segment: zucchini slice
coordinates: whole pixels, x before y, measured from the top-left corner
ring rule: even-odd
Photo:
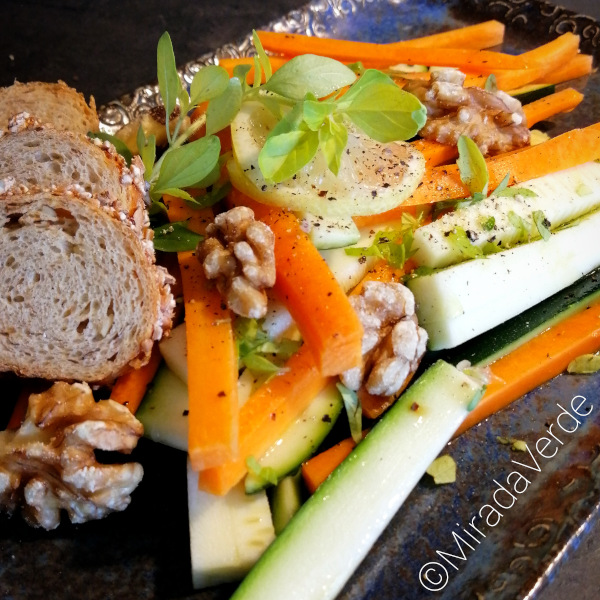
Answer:
[[[268,549],[231,598],[238,600],[319,600],[334,599],[436,456],[444,447],[468,412],[468,407],[483,393],[480,385],[448,363],[439,361],[415,382],[348,457],[306,502]]]
[[[547,241],[539,240],[482,258],[471,260],[409,281],[408,285],[415,297],[419,322],[429,335],[429,348],[433,350],[452,348],[506,321],[570,285],[586,274],[600,266],[600,247],[597,238],[600,227],[600,210],[581,219],[572,226],[552,234]]]

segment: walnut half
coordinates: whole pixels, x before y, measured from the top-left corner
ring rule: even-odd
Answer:
[[[267,313],[267,296],[264,290],[273,286],[275,282],[274,236],[270,228],[263,223],[254,219],[254,212],[249,208],[240,205],[216,216],[214,222],[207,227],[205,240],[198,245],[198,258],[202,263],[206,277],[214,280],[229,309],[241,316],[251,318],[263,318]]]
[[[144,469],[137,463],[110,465],[97,463],[94,450],[129,452],[134,448],[143,432],[143,427],[127,408],[111,400],[96,402],[88,385],[84,383],[69,384],[60,381],[44,393],[31,395],[26,419],[18,430],[0,432],[0,508],[12,514],[20,505],[25,520],[34,526],[39,526],[48,530],[56,528],[60,524],[61,510],[65,510],[73,524],[102,518],[111,512],[123,510],[129,505],[131,493],[142,479]]]
[[[431,81],[425,82],[417,80],[409,82],[404,89],[418,97],[427,109],[427,122],[418,134],[422,137],[446,144],[455,145],[461,135],[466,135],[474,141],[484,155],[498,154],[529,145],[530,133],[526,123],[526,118],[520,102],[501,90],[492,92],[476,87],[464,87],[466,75],[455,69],[446,68],[431,72]]]
[[[425,330],[418,326],[414,297],[411,291],[400,283],[386,283],[375,281],[366,282],[360,294],[350,297],[350,302],[357,313],[364,329],[362,344],[363,365],[344,372],[340,377],[343,384],[350,389],[357,391],[363,384],[371,395],[392,396],[399,392],[407,379],[417,368],[426,348],[427,334]]]

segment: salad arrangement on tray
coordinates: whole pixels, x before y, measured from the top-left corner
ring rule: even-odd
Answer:
[[[168,35],[158,42],[158,76],[165,109],[165,150],[157,161],[155,124],[143,123],[113,141],[128,161],[132,150],[144,163],[155,224],[154,245],[158,251],[179,253],[170,266],[181,286],[185,320],[155,349],[149,363],[118,378],[109,395],[138,415],[148,436],[189,452],[188,484],[193,577],[199,587],[241,577],[265,548],[270,547],[237,592],[238,596],[336,595],[416,483],[463,422],[470,426],[565,369],[592,372],[596,364],[598,301],[593,271],[600,263],[595,241],[600,128],[594,125],[550,139],[533,137],[527,127],[577,106],[582,94],[553,86],[590,72],[592,60],[578,52],[579,37],[568,33],[518,57],[484,49],[502,43],[503,25],[487,23],[406,42],[378,45],[259,32],[253,36],[258,56],[202,68],[187,91],[179,79]],[[344,412],[351,438],[308,460]],[[419,371],[427,339],[431,350],[453,349],[458,369],[442,359]],[[531,308],[525,325],[505,327],[500,324]],[[302,506],[301,464],[304,481],[314,495]],[[362,415],[378,421],[370,432],[363,431]],[[572,295],[565,301],[555,295],[569,285]],[[269,59],[263,48],[283,56]],[[498,325],[501,335],[484,335]],[[479,345],[466,345],[480,333]],[[347,460],[322,483],[347,454]]]

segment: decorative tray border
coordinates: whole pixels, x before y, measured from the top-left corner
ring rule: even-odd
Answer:
[[[537,29],[544,28],[547,33],[559,35],[568,31],[578,33],[582,39],[582,48],[587,52],[597,55],[600,48],[600,24],[590,18],[559,6],[537,0],[466,0],[463,5],[471,5],[474,12],[485,12],[486,16],[526,29],[533,25]],[[398,5],[403,0],[317,0],[301,8],[290,12],[284,17],[265,25],[266,29],[326,37],[327,32],[326,20],[348,18],[367,5],[383,4]],[[114,133],[141,113],[146,112],[161,103],[157,84],[153,83],[136,89],[133,93],[128,94],[101,107],[99,111],[101,129],[110,133]],[[254,53],[250,33],[237,43],[229,43],[186,64],[178,70],[183,80],[189,85],[196,72],[204,65],[218,63],[218,58],[250,56]]]

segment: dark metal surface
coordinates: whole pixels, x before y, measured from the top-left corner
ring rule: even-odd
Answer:
[[[538,593],[552,575],[555,563],[572,550],[600,503],[600,378],[563,375],[456,440],[449,449],[459,464],[459,480],[455,486],[432,487],[425,481],[420,484],[342,593],[347,599],[444,598],[516,598]],[[118,3],[113,0],[16,2],[4,0],[5,31],[0,39],[1,85],[20,80],[61,78],[103,103],[155,80],[155,43],[164,29],[171,31],[178,60],[182,64],[240,37],[303,4],[289,0],[265,3],[224,1],[219,3],[153,0]],[[196,593],[191,590],[185,488],[185,458],[182,453],[143,442],[135,456],[144,463],[146,475],[127,512],[84,526],[65,525],[51,533],[28,529],[16,519],[0,518],[0,598],[228,598],[233,587],[223,587]],[[600,46],[598,25],[533,0],[415,1],[393,2],[383,11],[380,2],[360,3],[347,0],[333,3],[339,12],[319,15],[312,23],[324,24],[334,35],[380,39],[417,34],[493,16],[509,22],[509,43],[515,50],[537,44],[562,31],[579,28],[589,51]],[[496,442],[497,435],[525,440],[532,447],[559,415],[558,402],[566,407],[577,393],[585,396],[593,411],[572,434],[562,433],[564,443],[554,458],[540,462],[540,472],[517,467],[532,483],[494,527],[482,527],[485,538],[480,537],[455,570],[436,555],[436,549],[457,554],[451,532],[459,533],[484,504],[492,502],[497,481],[503,484],[515,461],[531,464],[531,458]],[[597,75],[588,82],[586,104],[570,116],[557,119],[555,131],[600,120],[600,83]],[[429,561],[440,561],[448,567],[448,586],[437,595],[427,591],[418,583],[419,568]],[[588,572],[575,588],[580,600],[599,597],[595,573]],[[345,14],[354,9],[363,11],[359,20]],[[561,573],[569,574],[569,560]]]

